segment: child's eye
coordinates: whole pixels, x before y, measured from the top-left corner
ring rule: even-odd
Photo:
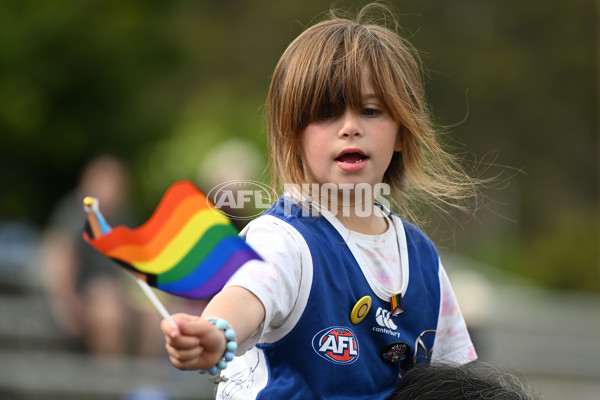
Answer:
[[[380,114],[381,112],[380,110],[372,107],[367,107],[363,109],[363,115],[368,116],[375,116]]]
[[[327,107],[329,108],[322,109],[318,114],[317,119],[320,120],[325,120],[332,119],[336,118],[339,114],[339,111],[332,107],[331,108]]]
[[[321,113],[317,116],[316,121],[320,121],[322,122],[332,120],[335,118],[335,113],[331,112],[326,112],[328,113]]]

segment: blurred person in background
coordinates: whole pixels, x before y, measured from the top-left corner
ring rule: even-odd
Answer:
[[[220,185],[224,185],[235,194],[236,187],[249,188],[257,188],[256,184],[266,166],[258,149],[251,142],[241,139],[233,139],[222,142],[210,150],[199,164],[197,177],[198,185],[207,195],[213,203],[219,204],[214,195],[216,190]],[[269,207],[272,201],[269,201],[264,209],[251,210],[252,206],[244,203],[241,207],[233,208],[225,204],[218,207],[227,215],[238,230],[242,230],[249,221]]]
[[[131,215],[126,206],[129,186],[129,171],[123,161],[113,155],[101,155],[94,158],[84,167],[77,187],[65,195],[56,205],[50,217],[48,226],[44,236],[44,279],[54,319],[63,332],[73,339],[83,350],[96,354],[121,354],[134,351],[144,354],[157,354],[162,348],[162,337],[153,324],[160,320],[153,310],[147,309],[143,299],[138,300],[127,292],[138,288],[129,286],[133,281],[118,267],[86,243],[81,238],[86,216],[82,207],[83,198],[89,195],[97,198],[101,209],[109,224],[130,225]]]

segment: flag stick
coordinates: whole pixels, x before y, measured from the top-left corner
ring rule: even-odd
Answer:
[[[162,303],[148,284],[143,280],[139,278],[134,275],[131,276],[135,279],[139,286],[154,306],[164,319],[168,321],[169,324],[179,332],[179,329]]]

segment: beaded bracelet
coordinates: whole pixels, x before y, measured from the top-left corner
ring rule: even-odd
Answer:
[[[234,356],[234,353],[237,349],[237,345],[235,331],[231,327],[228,322],[223,319],[217,318],[209,318],[206,320],[216,326],[219,330],[223,331],[225,336],[226,341],[226,346],[225,351],[223,356],[217,363],[217,364],[209,369],[204,369],[197,371],[202,374],[209,372],[210,375],[216,375],[219,371],[224,369],[227,367],[227,363],[233,360]]]

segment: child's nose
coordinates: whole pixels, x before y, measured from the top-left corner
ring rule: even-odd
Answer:
[[[362,131],[360,127],[360,116],[354,111],[348,108],[347,108],[343,114],[341,120],[341,124],[339,132],[339,136],[348,137],[354,136],[358,136],[362,135]]]

